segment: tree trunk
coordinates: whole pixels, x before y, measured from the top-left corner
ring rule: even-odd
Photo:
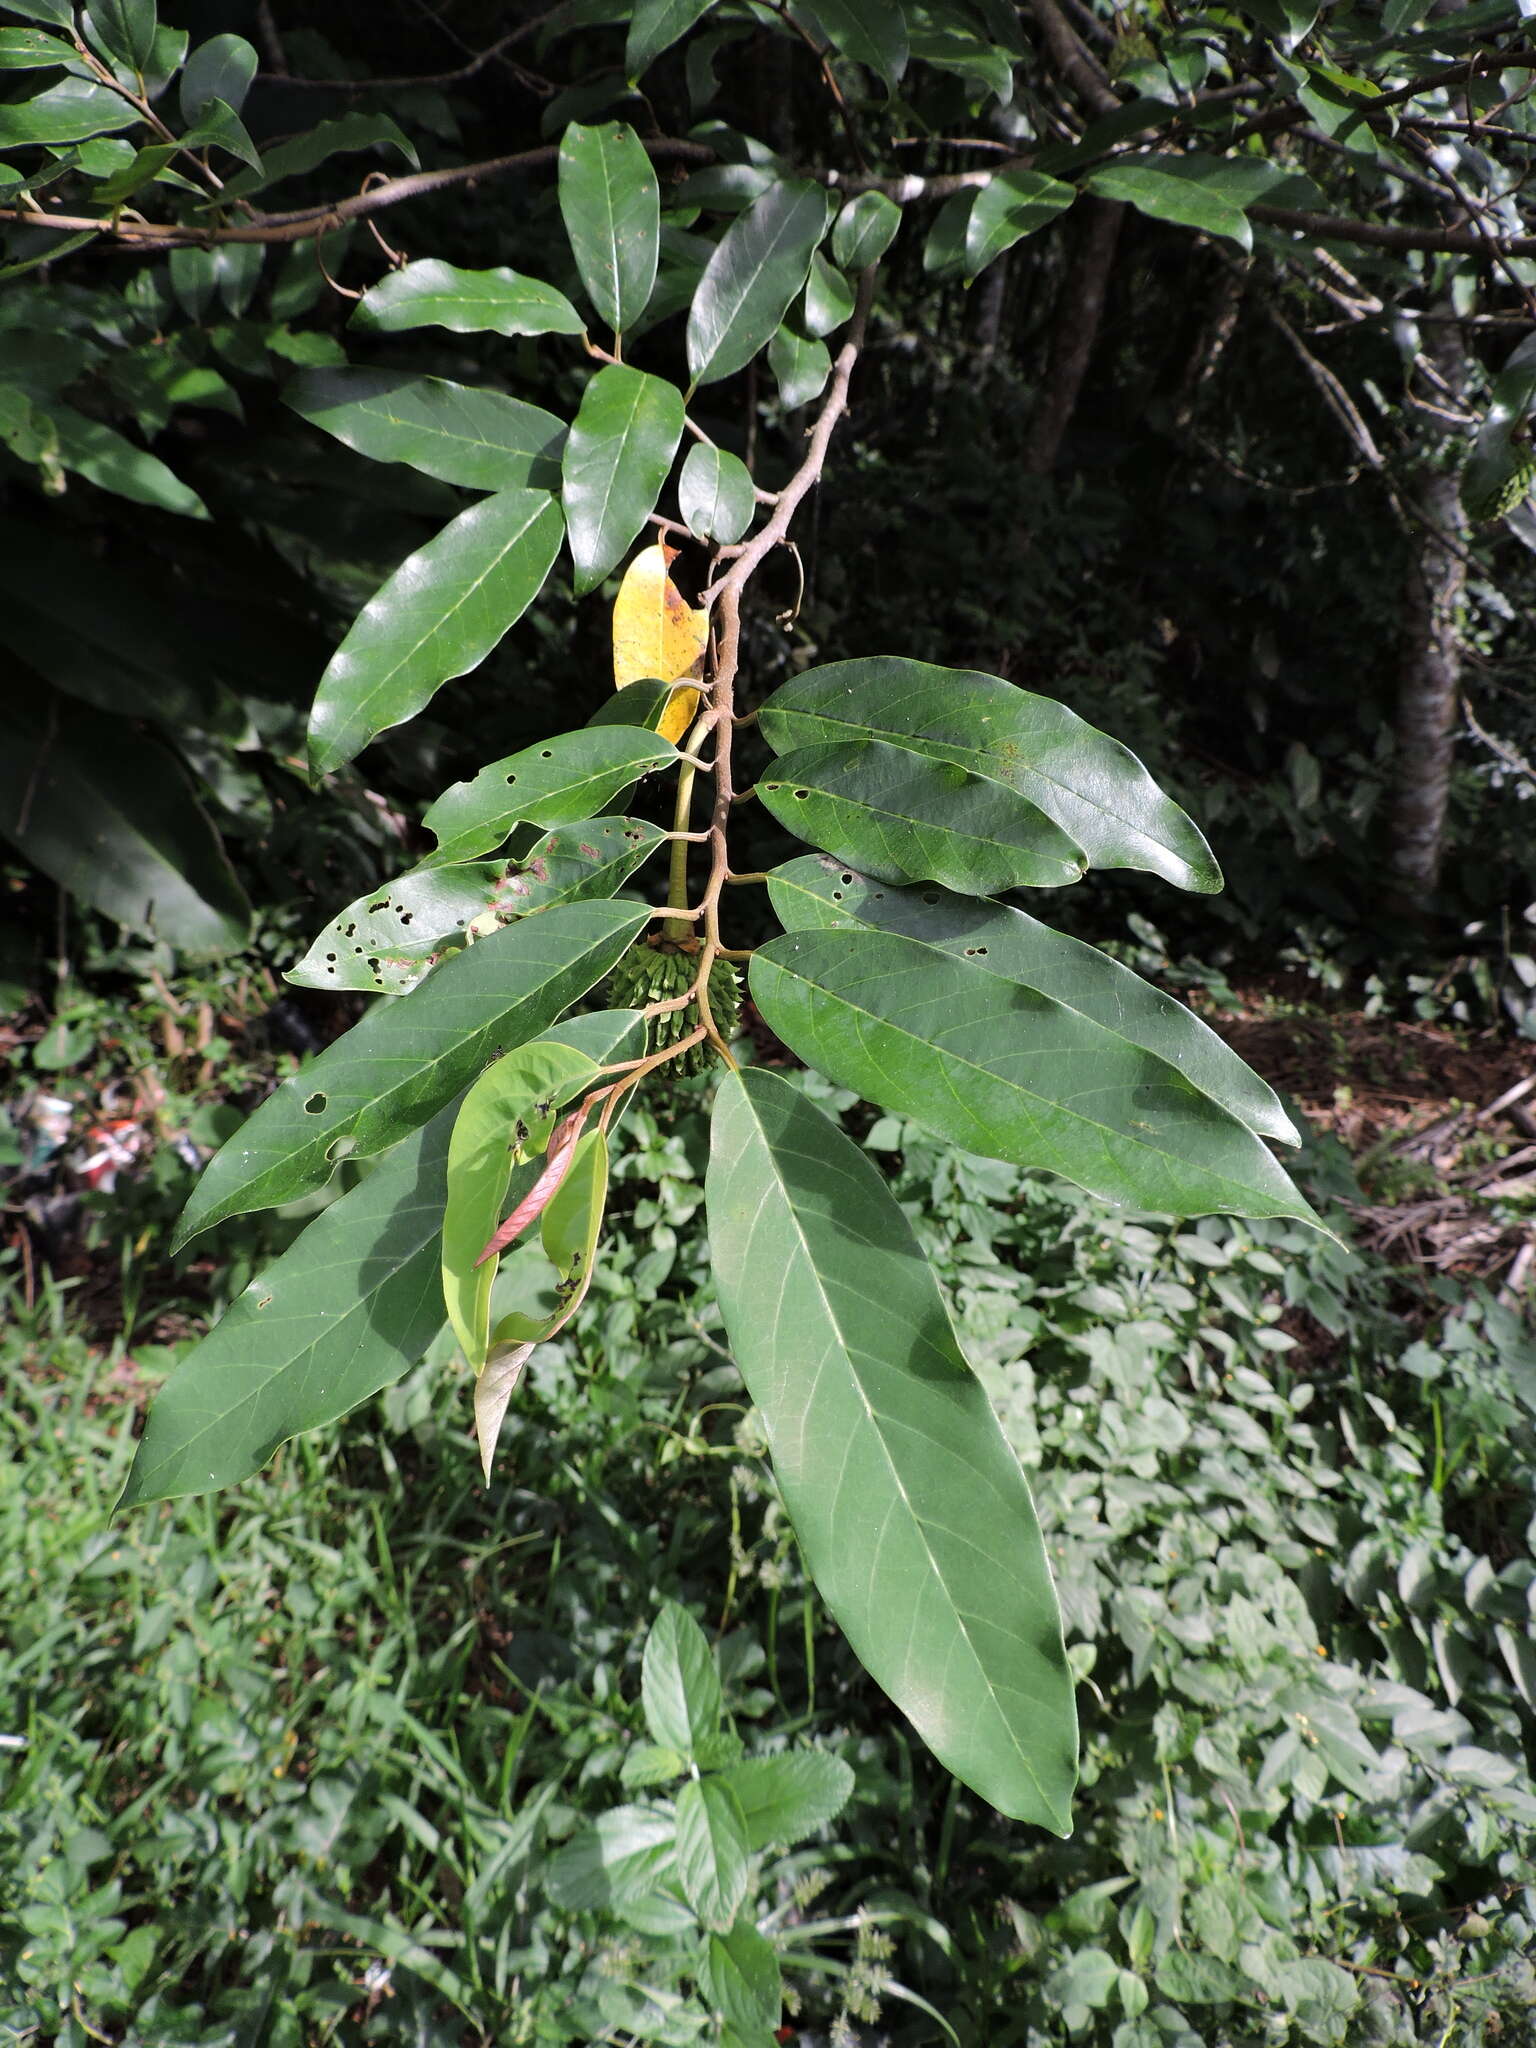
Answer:
[[[1466,580],[1465,527],[1456,472],[1429,461],[1421,469],[1406,502],[1419,524],[1410,536],[1410,556],[1404,594],[1404,631],[1395,720],[1396,774],[1389,828],[1390,892],[1394,907],[1406,915],[1423,916],[1439,882],[1459,701],[1460,667],[1459,615]],[[1459,327],[1448,321],[1434,328],[1429,350],[1447,390],[1431,393],[1432,403],[1458,402],[1464,387],[1465,355]],[[1445,440],[1447,426],[1425,413],[1425,433],[1432,446]]]
[[[1124,209],[1121,203],[1084,197],[1073,211],[1079,223],[1077,237],[1056,305],[1047,368],[1027,434],[1021,465],[1026,475],[1041,476],[1051,473],[1077,404],[1099,328]]]

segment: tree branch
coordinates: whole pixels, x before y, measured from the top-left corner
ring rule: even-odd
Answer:
[[[1472,229],[1401,226],[1257,204],[1245,208],[1251,220],[1305,234],[1314,238],[1403,251],[1412,250],[1453,254],[1488,254],[1497,251],[1507,256],[1536,256],[1536,236],[1489,236]]]

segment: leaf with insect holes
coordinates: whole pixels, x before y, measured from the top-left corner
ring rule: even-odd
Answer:
[[[676,550],[658,542],[640,552],[627,568],[613,609],[612,636],[614,683],[616,691],[645,678],[671,683],[700,674],[708,638],[708,613],[689,606],[667,573]],[[671,698],[657,730],[664,739],[679,743],[691,724],[700,697],[697,690],[679,690]]]
[[[428,865],[472,859],[499,845],[517,823],[554,826],[580,819],[598,809],[642,775],[677,758],[675,748],[655,732],[629,726],[594,726],[562,734],[484,767],[473,779],[453,785],[428,809],[423,822],[440,842]]]

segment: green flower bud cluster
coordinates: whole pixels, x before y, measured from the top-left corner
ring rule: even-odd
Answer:
[[[1487,480],[1480,488],[1463,479],[1463,507],[1469,519],[1483,524],[1504,518],[1522,503],[1536,478],[1536,452],[1529,443],[1511,442],[1507,463],[1494,478]]]

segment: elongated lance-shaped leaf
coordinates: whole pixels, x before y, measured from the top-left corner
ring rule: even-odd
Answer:
[[[815,743],[875,737],[1008,783],[1054,820],[1097,868],[1128,867],[1152,872],[1180,887],[1208,893],[1221,888],[1221,872],[1202,835],[1184,812],[1163,793],[1134,754],[1060,704],[980,672],[952,670],[898,657],[873,657],[812,669],[777,690],[762,707],[761,730],[777,753]]]
[[[558,202],[585,291],[602,319],[618,335],[643,314],[655,283],[659,255],[660,215],[659,185],[646,151],[631,126],[617,121],[590,127],[570,122],[561,141],[558,164]]]
[[[655,506],[685,425],[682,393],[664,380],[621,366],[609,366],[589,380],[566,445],[563,461],[563,498],[578,597],[595,588],[624,555]]]
[[[1094,947],[1059,932],[1014,908],[972,901],[944,890],[889,887],[820,856],[805,856],[776,870],[768,883],[773,908],[787,931],[865,927],[897,933],[1008,981],[1035,990],[1165,1060],[1206,1095],[1257,1134],[1292,1146],[1301,1140],[1273,1090],[1195,1014]]]
[[[891,87],[905,70],[909,51],[905,12],[899,0],[811,0],[811,4],[792,10],[809,16],[841,54],[873,70]]]
[[[465,270],[437,259],[423,259],[392,272],[366,293],[353,313],[353,324],[371,331],[396,332],[432,325],[460,333],[490,331],[510,337],[551,333],[582,334],[582,318],[566,297],[551,286],[506,268]]]
[[[599,808],[643,774],[676,758],[675,747],[656,733],[636,727],[605,724],[562,734],[487,766],[469,781],[455,784],[429,808],[423,823],[440,841],[430,865],[470,859],[498,845],[517,823],[553,826],[581,819]]]
[[[988,895],[1016,887],[1060,887],[1081,879],[1086,856],[1045,812],[1009,786],[958,766],[877,741],[811,745],[786,754],[756,786],[763,804],[799,837],[888,881],[934,880],[971,895]]]
[[[376,460],[403,463],[446,482],[489,492],[528,487],[558,491],[566,427],[554,415],[501,393],[439,379],[350,366],[307,370],[293,379],[282,394],[287,405],[355,451]]]
[[[625,75],[629,82],[636,83],[657,57],[683,37],[699,18],[709,10],[714,0],[637,0],[627,37],[625,55]]]
[[[858,1656],[950,1771],[1008,1815],[1068,1833],[1077,1726],[1057,1604],[1028,1488],[984,1392],[962,1355],[936,1283],[902,1211],[866,1156],[785,1078],[760,1068],[726,1077],[717,1092],[706,1194],[714,1270],[731,1345],[767,1430],[777,1478],[814,1580]]]
[[[343,765],[382,731],[412,717],[428,703],[442,683],[473,669],[488,655],[537,594],[559,549],[562,522],[558,503],[544,491],[504,490],[466,510],[397,570],[365,606],[323,675],[309,721],[309,761],[316,778]]]
[[[1323,1227],[1260,1140],[1167,1061],[1049,996],[897,934],[866,930],[793,932],[756,950],[750,967],[752,996],[768,1025],[796,1054],[841,1084],[973,1152],[1052,1172],[1108,1200],[1173,1215],[1289,1216]]]
[[[589,818],[552,832],[521,858],[428,865],[393,880],[354,900],[325,928],[285,979],[298,986],[403,995],[417,987],[442,958],[505,924],[563,902],[609,898],[666,837],[661,829],[647,820],[616,816]]]
[[[824,189],[803,179],[776,182],[728,228],[707,264],[694,297],[687,326],[687,351],[690,374],[695,385],[716,381],[744,367],[773,336],[808,275],[811,257],[828,224],[828,201]]]
[[[965,264],[967,275],[975,276],[1015,243],[1049,224],[1076,199],[1076,188],[1032,170],[1000,172],[979,193],[966,221]]]
[[[456,1105],[451,1105],[392,1151],[360,1185],[323,1210],[286,1253],[251,1282],[212,1331],[184,1359],[154,1400],[119,1507],[201,1492],[237,1482],[258,1470],[287,1438],[333,1421],[411,1369],[431,1343],[443,1321],[437,1247],[446,1189],[446,1160]]]
[[[1252,247],[1252,228],[1245,213],[1222,190],[1218,169],[1209,182],[1202,182],[1177,169],[1178,158],[1162,161],[1152,154],[1137,159],[1116,161],[1090,173],[1084,182],[1086,189],[1105,199],[1126,203],[1150,217],[1226,238],[1248,253]]]
[[[210,1162],[180,1221],[177,1244],[232,1215],[280,1205],[325,1184],[343,1142],[356,1158],[380,1152],[426,1121],[473,1079],[487,1059],[537,1037],[608,972],[649,920],[646,906],[583,901],[556,907],[491,935],[448,961],[409,999],[375,1008],[301,1073],[283,1082]]]

